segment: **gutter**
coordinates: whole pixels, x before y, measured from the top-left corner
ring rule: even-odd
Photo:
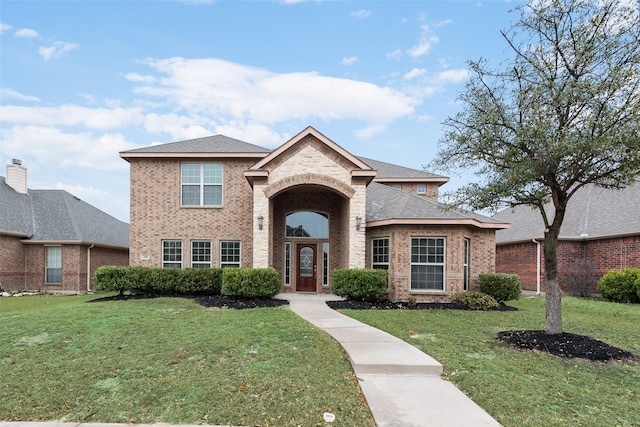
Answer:
[[[540,242],[535,239],[532,239],[533,243],[537,244],[536,259],[536,268],[537,266],[536,273],[537,271],[536,278],[536,295],[540,296],[541,290],[541,282],[540,278],[541,270],[541,263],[540,259],[541,255],[541,246]]]

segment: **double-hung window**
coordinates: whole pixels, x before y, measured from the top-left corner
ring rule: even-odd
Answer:
[[[162,266],[165,268],[182,268],[182,240],[162,240]]]
[[[240,267],[241,263],[241,246],[239,241],[220,241],[220,265],[222,268],[227,267]]]
[[[181,163],[181,206],[222,206],[222,195],[223,191],[222,176],[222,164],[218,163]]]
[[[445,266],[445,238],[411,238],[411,290],[444,291]]]
[[[45,283],[62,283],[62,277],[61,272],[62,268],[62,250],[61,246],[46,246],[45,249]]]
[[[389,238],[376,238],[372,240],[372,268],[377,269],[382,269],[389,270]]]
[[[206,240],[195,240],[191,242],[191,268],[211,268],[211,242]]]

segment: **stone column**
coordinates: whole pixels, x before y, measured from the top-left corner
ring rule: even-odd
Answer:
[[[353,187],[356,191],[349,201],[349,216],[348,220],[349,224],[348,230],[349,240],[349,268],[365,268],[365,262],[366,236],[365,234],[366,206],[366,185],[353,183]],[[361,223],[360,230],[356,230],[357,224],[356,217],[361,216]]]
[[[264,191],[265,185],[260,185],[254,184],[253,193],[253,268],[265,268],[269,266],[269,242],[270,218],[269,199],[265,196]],[[258,217],[263,217],[263,226],[261,231],[259,225]]]

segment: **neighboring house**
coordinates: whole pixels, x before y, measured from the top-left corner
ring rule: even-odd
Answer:
[[[583,187],[570,199],[559,237],[558,246],[559,275],[560,283],[564,290],[570,292],[589,291],[584,293],[595,292],[596,280],[611,269],[640,268],[640,181],[622,190],[609,190],[590,185]],[[496,272],[518,273],[524,289],[544,291],[544,265],[543,256],[544,224],[539,212],[523,205],[512,209],[506,209],[493,216],[496,220],[508,222],[512,225],[508,230],[501,230],[496,233],[497,247]]]
[[[27,188],[27,170],[15,159],[12,165],[7,165],[7,179],[0,177],[0,287],[8,291],[32,291],[73,293],[86,292],[93,288],[92,277],[97,267],[104,265],[128,265],[128,248],[129,226],[63,190],[35,190]]]
[[[308,127],[274,151],[220,135],[120,152],[121,157],[130,163],[131,185],[130,265],[184,268],[193,267],[275,267],[281,278],[283,292],[331,293],[331,271],[346,268],[383,268],[389,270],[390,298],[400,301],[412,297],[419,301],[445,300],[454,293],[477,287],[479,273],[494,272],[495,254],[495,231],[508,226],[500,221],[471,213],[444,210],[437,201],[438,189],[448,178],[352,155],[312,127]]]

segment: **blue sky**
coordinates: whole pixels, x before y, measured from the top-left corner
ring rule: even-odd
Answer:
[[[221,134],[269,148],[277,147],[309,125],[354,154],[418,169],[432,161],[443,133],[442,121],[458,112],[456,100],[467,79],[467,61],[486,58],[496,65],[510,52],[500,33],[519,18],[512,1],[261,1],[31,1],[3,0],[0,4],[0,175],[5,176],[5,165],[18,157],[27,168],[30,189],[62,188],[125,222],[129,217],[129,164],[118,156],[119,151],[216,134]],[[452,190],[471,178],[453,176],[444,189]]]

